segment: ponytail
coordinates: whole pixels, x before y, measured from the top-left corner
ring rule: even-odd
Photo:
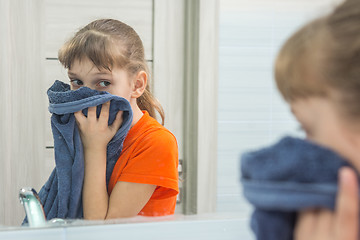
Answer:
[[[137,104],[141,110],[146,110],[149,114],[152,117],[156,119],[156,111],[160,114],[161,120],[161,124],[164,125],[165,117],[164,111],[160,103],[159,102],[153,95],[150,91],[150,89],[149,85],[147,85],[144,92],[137,100]]]

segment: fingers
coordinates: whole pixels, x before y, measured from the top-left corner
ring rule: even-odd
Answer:
[[[103,123],[104,124],[108,125],[109,114],[110,106],[110,101],[107,102],[103,104],[102,105],[101,112],[99,117],[99,121]]]
[[[340,169],[339,176],[339,191],[337,196],[335,225],[336,231],[337,239],[346,239],[353,240],[357,239],[358,235],[359,217],[359,205],[358,186],[357,177],[354,171],[347,167],[343,167],[345,168]]]
[[[311,239],[312,234],[313,236],[314,227],[316,224],[317,216],[317,212],[314,210],[308,210],[299,213],[297,219],[297,221],[295,229],[294,236],[296,240],[306,240]]]
[[[333,235],[331,233],[333,230],[334,217],[334,213],[331,211],[327,209],[321,209],[318,214],[316,228],[316,234],[314,234],[314,239],[331,239]]]
[[[110,101],[106,102],[107,103],[102,104],[101,112],[98,120],[96,116],[96,111],[97,107],[96,106],[88,108],[88,114],[86,118],[82,112],[83,111],[79,111],[75,113],[74,113],[77,123],[80,124],[86,121],[97,122],[97,121],[102,125],[108,127],[109,116],[110,106]],[[116,116],[115,120],[114,121],[110,127],[116,131],[118,130],[121,125],[122,121],[122,111],[119,111]]]
[[[120,111],[117,114],[115,119],[111,126],[111,128],[115,131],[117,131],[120,127],[122,123],[122,113],[124,112]]]
[[[74,114],[76,121],[78,124],[84,121],[86,118],[82,112],[81,110],[79,111],[74,113]]]
[[[95,119],[96,121],[96,106],[94,107],[89,107],[88,109],[88,113],[87,118],[82,112],[82,110],[79,111],[74,113],[75,119],[77,123],[79,126],[80,128],[80,125],[84,125],[84,123],[90,119],[92,120]]]
[[[106,126],[108,125],[110,106],[110,101],[105,103],[102,106],[101,115],[100,113],[99,121],[101,121],[104,125],[106,122]],[[119,111],[117,114],[115,119],[111,126],[108,127],[111,128],[112,131],[117,131],[121,125],[122,121],[122,111]]]
[[[334,216],[333,212],[327,209],[317,209],[315,210],[307,210],[303,212],[299,213],[295,229],[294,236],[296,240],[325,239],[332,239],[333,233],[332,235],[333,230]]]
[[[96,106],[92,107],[89,107],[88,110],[87,118],[90,119],[96,119]]]
[[[319,210],[311,210],[300,213],[299,214],[297,221],[294,235],[297,240],[321,239],[354,240],[358,239],[359,213],[359,199],[358,180],[355,171],[348,167],[344,167],[339,172],[339,189],[336,202],[335,213],[325,209]]]

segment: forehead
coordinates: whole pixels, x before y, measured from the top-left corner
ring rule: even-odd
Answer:
[[[87,58],[82,58],[84,59],[75,59],[68,70],[68,74],[79,74],[83,75],[94,74],[111,74],[111,71],[107,69],[96,67],[93,62]]]

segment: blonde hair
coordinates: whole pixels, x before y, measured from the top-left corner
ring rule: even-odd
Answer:
[[[124,69],[132,76],[140,71],[144,71],[150,76],[148,67],[145,59],[144,48],[140,38],[133,28],[120,21],[112,19],[99,19],[90,23],[81,29],[69,40],[61,48],[58,53],[59,60],[65,68],[70,69],[75,60],[81,60],[87,57],[98,69],[106,69],[110,71],[115,67],[119,67]],[[156,119],[156,110],[162,118],[162,124],[164,124],[164,112],[162,106],[150,91],[150,85],[148,80],[144,93],[137,100],[137,104],[141,110],[146,110],[152,117]]]
[[[315,20],[303,27],[287,40],[280,51],[275,64],[275,77],[277,85],[281,93],[288,102],[300,97],[319,96],[328,97],[335,102],[338,110],[346,117],[357,120],[360,116],[360,6],[360,0],[347,0],[337,7],[333,12],[326,16]]]
[[[321,60],[325,58],[321,39],[322,40],[325,34],[323,26],[325,21],[324,19],[317,19],[304,26],[289,38],[282,47],[277,57],[275,64],[275,79],[279,90],[283,96],[288,101],[292,101],[300,97],[302,98],[317,95],[325,95],[326,93],[318,72],[314,70],[320,68]]]

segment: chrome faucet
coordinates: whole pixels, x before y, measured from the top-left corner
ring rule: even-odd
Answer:
[[[30,227],[38,227],[45,226],[46,224],[46,220],[42,204],[41,203],[40,199],[36,191],[32,188],[21,188],[19,194],[19,198],[21,203],[24,207],[28,222]]]

